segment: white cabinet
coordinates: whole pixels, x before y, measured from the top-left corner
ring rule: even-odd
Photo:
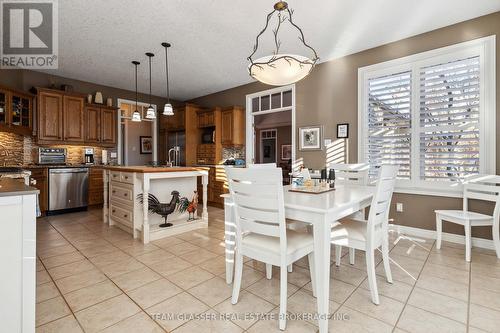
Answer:
[[[35,304],[36,258],[36,193],[27,195],[0,196],[0,224],[2,232],[0,234],[0,274],[1,278],[0,289],[0,320],[2,332],[19,332],[28,333],[35,332]]]

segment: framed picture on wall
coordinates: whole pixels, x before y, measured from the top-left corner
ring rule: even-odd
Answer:
[[[292,145],[281,145],[281,160],[290,160],[292,157]]]
[[[152,137],[150,136],[140,136],[140,154],[152,154],[153,148]]]
[[[299,127],[299,150],[303,151],[314,150],[322,150],[322,126],[309,126],[307,127]]]
[[[342,124],[337,124],[337,138],[348,138],[349,134],[349,125],[348,123],[344,123]]]

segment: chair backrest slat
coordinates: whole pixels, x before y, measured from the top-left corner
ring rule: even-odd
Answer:
[[[384,165],[380,168],[379,177],[377,181],[375,193],[370,208],[367,229],[367,238],[373,242],[376,232],[384,232],[387,230],[389,213],[390,206],[396,181],[397,173],[399,169],[399,165]]]
[[[493,213],[494,223],[499,223],[500,215],[500,176],[496,175],[476,175],[476,176],[469,178],[463,187],[464,192],[463,195],[463,210],[468,212],[468,200],[473,199],[494,202],[495,206]]]
[[[344,184],[365,185],[368,183],[368,179],[369,165],[364,163],[354,164],[341,164],[333,163],[329,165],[329,168],[335,170],[336,182]]]
[[[284,213],[284,205],[282,179],[282,170],[275,167],[268,166],[264,167],[236,168],[227,168],[226,170],[230,194],[234,204],[234,208],[236,216],[236,225],[237,233],[252,232],[264,235],[278,237],[283,237],[285,246],[286,246],[286,229]]]

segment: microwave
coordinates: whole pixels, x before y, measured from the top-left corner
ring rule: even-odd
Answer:
[[[204,131],[201,136],[201,143],[204,144],[210,144],[215,143],[215,130],[212,130],[208,131]]]

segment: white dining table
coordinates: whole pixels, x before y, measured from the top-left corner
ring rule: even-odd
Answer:
[[[348,216],[370,205],[375,190],[374,186],[352,185],[338,185],[334,191],[318,194],[290,192],[291,186],[284,186],[285,218],[307,223],[312,225],[314,241],[314,254],[316,270],[317,300],[319,324],[319,332],[324,333],[328,332],[329,314],[330,263],[331,223]],[[225,204],[226,283],[232,284],[234,268],[235,226],[235,217],[232,201],[229,194],[223,195]]]

